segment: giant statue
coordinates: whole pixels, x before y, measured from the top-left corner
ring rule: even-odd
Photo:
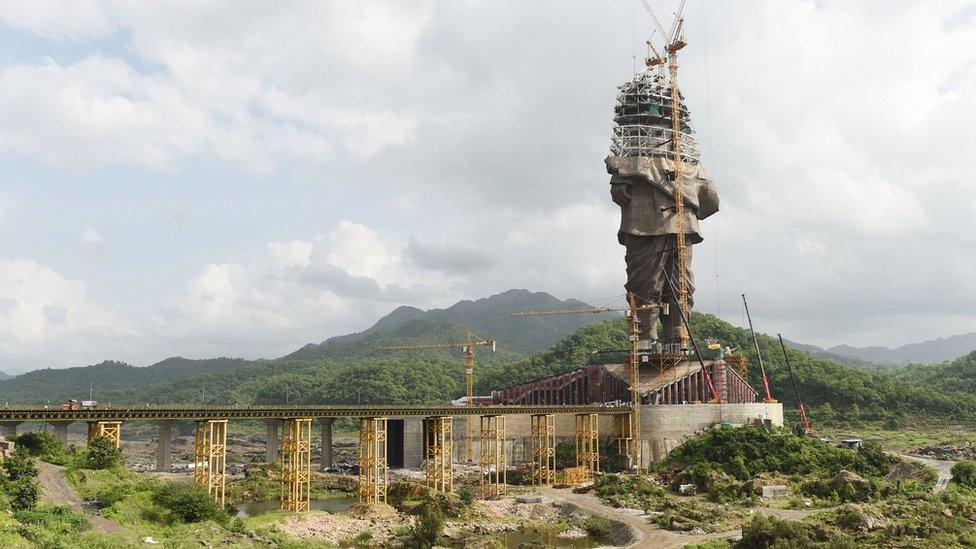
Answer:
[[[677,285],[677,235],[681,229],[685,232],[685,276],[689,310],[693,303],[692,245],[702,242],[698,222],[717,212],[720,203],[715,187],[699,163],[698,150],[685,108],[681,109],[682,131],[678,137],[681,141],[682,161],[680,182],[675,180],[669,88],[666,75],[649,70],[639,73],[629,82],[620,87],[615,112],[611,154],[605,161],[610,176],[611,198],[622,209],[618,240],[626,249],[627,292],[633,294],[639,304],[659,304],[661,310],[641,310],[638,315],[640,322],[639,348],[651,350],[660,349],[658,338],[659,322],[663,322],[663,343],[672,345],[687,339],[687,329],[683,324],[675,295],[668,286],[664,273]],[[685,219],[678,219],[675,208],[675,189],[678,184],[682,191]]]

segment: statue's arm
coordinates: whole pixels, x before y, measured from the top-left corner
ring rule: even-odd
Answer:
[[[613,202],[623,207],[630,203],[632,186],[631,182],[626,178],[621,177],[617,175],[613,175],[610,182],[611,188],[611,195]]]
[[[711,179],[705,178],[700,184],[698,190],[698,198],[699,208],[696,214],[697,219],[702,220],[719,211],[719,198],[716,187]]]

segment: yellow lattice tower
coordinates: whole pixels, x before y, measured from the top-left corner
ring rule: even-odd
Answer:
[[[725,361],[733,366],[737,373],[744,379],[748,379],[748,357],[742,354],[726,355],[725,357]]]
[[[507,481],[507,451],[505,443],[505,416],[482,416],[480,420],[481,432],[480,445],[481,491],[482,498],[495,498],[504,494]]]
[[[388,481],[387,460],[387,418],[382,417],[361,419],[358,454],[359,458],[359,470],[358,497],[360,502],[372,504],[387,501],[387,485]]]
[[[311,470],[311,418],[286,419],[282,424],[282,440],[280,452],[280,492],[281,510],[286,511],[300,512],[309,510]]]
[[[670,88],[672,135],[671,139],[673,158],[673,163],[675,215],[678,222],[678,229],[676,237],[676,250],[678,286],[677,302],[682,319],[689,318],[688,291],[688,282],[686,276],[686,265],[687,261],[686,242],[685,209],[682,179],[682,171],[683,163],[681,147],[682,128],[681,121],[681,104],[677,79],[678,73],[677,52],[686,45],[680,34],[680,22],[676,28],[675,38],[667,47],[670,78]],[[688,326],[683,326],[679,340],[681,349],[688,349],[689,341]]]
[[[599,427],[598,422],[599,418],[597,414],[575,414],[576,438],[576,466],[585,468],[591,476],[599,472]]]
[[[425,468],[427,485],[430,489],[442,492],[451,492],[453,488],[453,424],[452,417],[433,417],[425,419],[426,455]]]
[[[640,425],[641,398],[640,387],[640,363],[642,359],[638,349],[640,324],[636,299],[633,293],[628,293],[628,303],[630,308],[628,312],[629,320],[629,354],[630,372],[631,410],[628,417],[615,416],[615,421],[618,428],[618,453],[629,456],[633,464],[637,466],[639,474],[642,463]]]
[[[216,502],[223,506],[225,502],[226,433],[228,420],[198,420],[195,424],[194,467],[194,483],[206,489]]]
[[[88,427],[88,434],[87,438],[89,445],[95,437],[106,437],[114,443],[116,448],[120,448],[121,428],[122,421],[98,421],[96,422],[89,422]]]
[[[555,469],[555,416],[550,414],[539,414],[530,416],[531,424],[532,481],[533,485],[540,486],[553,484]]]

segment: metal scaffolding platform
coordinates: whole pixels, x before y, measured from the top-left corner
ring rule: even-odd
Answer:
[[[282,423],[282,441],[280,451],[280,491],[281,511],[308,511],[310,498],[311,462],[311,418],[286,419]]]
[[[425,420],[425,441],[426,455],[425,466],[427,486],[431,489],[442,492],[451,492],[453,488],[453,421],[451,417],[432,417]]]
[[[632,462],[637,459],[635,450],[633,446],[635,440],[633,431],[633,427],[636,419],[632,413],[631,415],[622,415],[614,416],[614,440],[617,446],[617,453],[621,456],[625,456]]]
[[[532,483],[537,486],[553,484],[555,469],[555,415],[533,415],[530,417],[531,425]]]
[[[505,442],[505,416],[490,415],[480,417],[480,456],[481,478],[481,496],[486,499],[499,497],[504,494],[507,481],[507,451]]]
[[[599,416],[596,414],[575,414],[576,466],[584,468],[592,475],[599,473]]]
[[[222,507],[225,503],[225,480],[227,420],[202,420],[195,423],[194,468],[194,482],[199,486],[206,488],[208,492]]]
[[[360,502],[373,504],[387,501],[387,485],[388,481],[387,458],[387,417],[382,417],[361,418],[358,452],[359,468],[358,497]]]
[[[116,448],[120,448],[121,428],[122,421],[99,421],[88,423],[88,433],[87,440],[89,445],[94,438],[101,437],[107,438],[113,442]]]

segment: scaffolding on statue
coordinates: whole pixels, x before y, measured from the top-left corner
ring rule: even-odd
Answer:
[[[195,422],[194,467],[194,483],[206,489],[208,492],[222,508],[225,503],[226,432],[228,420],[200,420]]]
[[[611,155],[621,157],[654,157],[673,158],[672,138],[674,134],[671,118],[671,86],[667,74],[651,69],[646,69],[635,74],[632,80],[618,87],[617,103],[615,107],[614,125],[611,140]],[[689,164],[698,164],[700,155],[699,147],[690,124],[690,114],[681,97],[680,102],[680,145],[682,161]]]
[[[358,499],[362,503],[373,504],[387,501],[388,468],[387,459],[387,418],[383,417],[361,418],[358,453],[359,461]]]
[[[534,486],[552,485],[554,481],[555,467],[555,416],[550,414],[539,414],[530,416],[531,424],[532,482]]]
[[[309,510],[310,496],[311,464],[311,418],[285,419],[282,424],[282,440],[279,459],[280,467],[280,499],[282,511],[300,512]]]
[[[426,457],[425,466],[427,486],[433,490],[446,493],[453,491],[453,422],[451,416],[431,417],[425,419],[425,439]]]
[[[576,466],[584,468],[591,477],[600,472],[599,461],[600,457],[599,448],[599,416],[595,414],[575,414]]]
[[[497,498],[504,494],[507,481],[507,451],[505,443],[505,416],[481,416],[480,421],[480,434],[481,496],[486,499]]]

